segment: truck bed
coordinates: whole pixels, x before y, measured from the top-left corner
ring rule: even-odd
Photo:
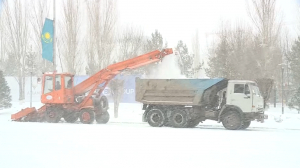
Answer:
[[[194,105],[201,106],[207,104],[213,103],[216,93],[220,90],[226,87],[228,80],[223,78],[209,79],[144,79],[136,78],[136,101],[146,104],[172,105]]]

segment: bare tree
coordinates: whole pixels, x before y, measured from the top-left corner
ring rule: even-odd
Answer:
[[[25,86],[25,75],[27,61],[26,58],[28,47],[30,45],[29,41],[29,23],[28,18],[30,10],[27,1],[23,1],[19,0],[13,1],[4,0],[2,6],[3,13],[1,16],[3,20],[3,25],[4,31],[7,37],[6,39],[8,60],[6,63],[7,67],[5,70],[14,73],[9,75],[14,75],[18,76],[17,81],[19,85],[19,100],[24,100],[25,96],[24,86]]]
[[[275,74],[280,74],[279,72],[280,66],[277,65],[282,62],[282,54],[277,54],[281,52],[280,51],[279,43],[280,33],[282,25],[282,19],[278,17],[278,11],[276,8],[276,0],[251,0],[250,4],[247,4],[248,9],[248,13],[252,21],[255,28],[256,28],[256,32],[255,32],[257,40],[260,44],[260,48],[261,52],[257,54],[256,63],[261,72],[263,77],[269,77],[274,78]]]
[[[0,15],[0,70],[4,71],[5,64],[6,58],[6,45],[5,41],[6,39],[3,21],[3,17],[4,16]]]
[[[200,49],[199,34],[197,29],[194,37],[192,41],[193,56],[192,54],[193,58],[194,57],[193,65],[194,73],[193,71],[194,78],[199,78],[199,73],[201,65],[200,60]]]
[[[114,117],[117,118],[118,118],[118,113],[119,105],[124,93],[124,80],[116,78],[114,79],[112,79],[109,84],[110,90],[111,88],[111,93],[113,97],[114,103]]]
[[[143,49],[145,38],[143,32],[139,29],[132,27],[127,27],[122,31],[118,38],[118,46],[117,48],[118,52],[117,57],[114,62],[126,60],[135,57],[141,53]],[[118,115],[118,110],[119,104],[124,93],[124,80],[121,78],[115,78],[110,82],[109,86],[111,90],[112,96],[113,94],[114,104],[114,114],[117,119]],[[137,73],[142,74],[141,69],[138,69],[129,71],[123,73],[123,75],[128,75]]]
[[[126,60],[134,57],[141,53],[142,49],[143,46],[145,41],[145,37],[142,31],[136,28],[132,27],[126,27],[121,33],[118,38],[118,52],[119,50],[118,58],[121,60]]]
[[[115,40],[115,32],[117,17],[117,0],[102,0],[104,1],[96,0],[90,0],[86,1],[87,5],[88,21],[89,29],[88,27],[89,32],[87,33],[88,37],[87,48],[88,58],[86,70],[88,74],[93,74],[105,67],[108,66],[111,61],[110,57],[112,56],[113,50],[115,46],[114,42]]]
[[[59,42],[58,49],[58,53],[61,58],[62,56],[63,64],[66,68],[68,72],[75,74],[78,74],[83,66],[83,63],[82,58],[80,53],[82,48],[81,45],[80,34],[81,26],[80,9],[80,5],[79,0],[65,0],[63,4],[63,17],[58,28],[56,29],[58,33],[58,44]]]
[[[255,64],[253,64],[253,57],[255,54],[255,45],[253,35],[250,29],[247,29],[247,26],[241,23],[237,23],[234,27],[227,24],[222,24],[220,29],[217,34],[218,38],[216,45],[212,45],[210,49],[210,55],[208,63],[209,67],[206,72],[209,77],[223,77],[231,79],[256,79],[258,73],[252,73],[257,71],[257,68]]]

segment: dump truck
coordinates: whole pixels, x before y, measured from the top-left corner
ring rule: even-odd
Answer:
[[[206,120],[213,120],[222,123],[225,128],[231,130],[245,129],[249,127],[252,121],[264,122],[264,119],[268,119],[268,116],[264,114],[264,100],[257,85],[254,81],[242,80],[231,80],[222,78],[210,79],[144,79],[136,78],[136,101],[142,103],[143,103],[143,122],[148,122],[150,126],[157,127],[168,126],[178,128],[194,127]]]
[[[127,60],[110,65],[91,76],[87,79],[75,86],[74,85],[74,74],[66,73],[58,73],[54,72],[44,73],[42,79],[42,90],[41,101],[44,105],[38,109],[34,107],[22,109],[21,111],[11,115],[12,121],[41,122],[58,123],[62,118],[69,123],[73,123],[79,119],[83,124],[92,124],[95,119],[97,123],[104,124],[108,122],[110,117],[108,111],[108,101],[105,96],[101,96],[103,91],[111,79],[112,79],[118,74],[124,71],[141,67],[153,63],[161,61],[164,57],[173,53],[172,48],[167,48],[162,50],[156,50]]]

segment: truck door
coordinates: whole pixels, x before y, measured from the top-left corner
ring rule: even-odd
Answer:
[[[230,93],[229,102],[230,100],[229,104],[234,105],[238,107],[240,107],[243,112],[251,112],[252,110],[252,99],[253,97],[250,91],[249,86],[248,84],[234,84],[233,89]]]

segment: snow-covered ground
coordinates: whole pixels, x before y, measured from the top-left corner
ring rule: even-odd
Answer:
[[[118,119],[113,118],[113,105],[111,104],[110,109],[111,119],[109,123],[105,125],[95,124],[88,125],[80,124],[70,124],[63,122],[54,124],[48,123],[36,123],[14,122],[10,121],[10,115],[18,111],[22,108],[29,107],[28,103],[22,104],[14,103],[11,109],[0,110],[0,168],[54,168],[85,167],[89,168],[108,167],[149,167],[153,168],[168,167],[187,167],[257,168],[264,168],[268,167],[277,168],[296,168],[300,167],[300,161],[299,157],[300,147],[300,115],[296,111],[285,108],[285,114],[281,116],[281,105],[276,108],[271,107],[266,113],[269,115],[269,119],[262,123],[253,122],[248,130],[233,131],[225,130],[221,124],[214,121],[205,121],[195,128],[190,128],[180,129],[164,127],[158,128],[151,127],[141,121],[142,113],[141,108],[141,104],[121,104]],[[39,107],[41,103],[33,103],[34,107]]]

